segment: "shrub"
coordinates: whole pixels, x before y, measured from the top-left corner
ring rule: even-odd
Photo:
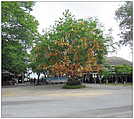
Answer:
[[[77,85],[81,85],[81,82],[78,80],[74,80],[76,79],[72,80],[67,80],[69,81],[65,84],[70,86]]]
[[[85,85],[64,85],[63,88],[66,89],[74,89],[85,88]]]

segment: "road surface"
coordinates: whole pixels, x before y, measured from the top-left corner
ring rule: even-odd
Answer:
[[[43,117],[50,118],[48,117],[55,118],[62,117],[62,118],[66,117],[71,118],[71,117],[75,118],[82,117],[80,118],[89,117],[93,118],[97,117],[102,118],[108,117],[107,118],[113,117],[114,118],[118,117],[123,118],[132,118],[133,116],[132,111],[133,113],[132,98],[132,86],[126,86],[128,87],[120,86],[115,86],[95,85],[91,85],[87,84],[87,88],[81,89],[61,89],[62,85],[41,86],[33,87],[26,87],[6,88],[2,88],[2,116],[3,118],[8,117],[8,118],[12,117],[17,118],[21,117],[25,118],[32,117]]]

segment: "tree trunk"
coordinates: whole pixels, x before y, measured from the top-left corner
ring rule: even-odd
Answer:
[[[124,86],[127,82],[127,77],[126,76],[122,77],[124,78]]]
[[[106,84],[108,84],[108,79],[106,79]]]
[[[44,83],[46,83],[46,79],[43,79],[42,81],[44,86]],[[44,78],[46,78],[46,73],[42,73],[44,74]]]
[[[23,84],[24,82],[25,74],[23,73],[21,74],[22,82]]]
[[[100,80],[100,85],[102,82],[100,78]]]
[[[37,73],[38,76],[36,85],[39,85],[39,81],[40,73]]]
[[[94,82],[96,85],[96,78],[94,78]]]

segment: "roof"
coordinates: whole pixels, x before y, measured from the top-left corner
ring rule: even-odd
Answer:
[[[123,64],[132,66],[133,63],[125,59],[118,57],[112,56],[114,57],[106,57],[106,63],[112,65],[123,65]]]

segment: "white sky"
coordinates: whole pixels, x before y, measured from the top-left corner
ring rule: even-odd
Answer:
[[[116,34],[119,34],[119,27],[117,21],[114,19],[115,15],[115,11],[121,4],[121,2],[36,2],[36,3],[33,10],[32,15],[36,17],[36,18],[39,22],[39,31],[41,34],[42,30],[42,29],[46,30],[51,26],[49,25],[53,25],[55,20],[56,20],[63,15],[61,14],[66,10],[64,9],[69,9],[72,14],[75,15],[76,18],[82,18],[97,17],[99,20],[104,26],[106,30],[106,31],[110,28],[114,29],[113,30],[113,36],[115,41],[117,41],[119,40],[119,36]],[[127,47],[122,47],[120,50],[119,48],[117,52],[112,54],[110,53],[109,52],[108,56],[116,56],[124,58],[130,61],[132,61],[132,56],[130,53],[130,49]]]

